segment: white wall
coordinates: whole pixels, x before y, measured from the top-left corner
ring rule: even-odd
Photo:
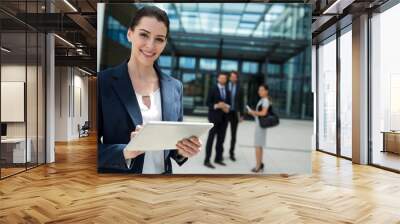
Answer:
[[[68,99],[69,101],[68,90],[69,81],[68,72],[68,67],[56,67],[55,70],[55,141],[67,141],[68,137],[68,126],[67,122],[69,114],[68,113]]]
[[[78,128],[78,124],[83,125],[88,119],[88,78],[81,72],[75,68],[69,67],[56,67],[55,110],[56,127],[55,140],[58,141],[67,141],[79,138]],[[81,114],[80,111],[80,105],[81,107]]]
[[[88,77],[86,76],[84,77],[80,75],[84,73],[82,73],[78,70],[74,70],[75,75],[74,76],[74,81],[73,85],[74,87],[74,91],[73,92],[74,96],[70,96],[74,99],[73,105],[74,103],[74,107],[72,109],[72,113],[71,126],[72,128],[70,134],[74,137],[72,138],[77,138],[79,137],[78,128],[78,124],[83,125],[85,121],[88,121]],[[75,73],[79,71],[78,75]]]

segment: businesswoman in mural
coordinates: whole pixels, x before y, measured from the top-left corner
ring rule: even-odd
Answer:
[[[98,172],[119,172],[153,174],[172,174],[172,159],[181,166],[190,157],[194,156],[200,151],[202,144],[197,137],[183,139],[176,144],[176,149],[172,149],[147,152],[126,150],[126,145],[140,130],[140,126],[150,121],[182,121],[183,117],[182,95],[183,89],[181,82],[162,73],[155,62],[165,48],[169,31],[169,20],[167,14],[162,10],[154,6],[145,6],[137,11],[131,22],[126,36],[131,44],[131,51],[129,60],[115,67],[100,72],[98,78]],[[157,136],[154,136],[154,141],[157,141]]]
[[[260,98],[256,106],[256,110],[249,110],[249,114],[255,117],[256,122],[255,129],[254,140],[256,160],[256,165],[251,171],[255,173],[263,172],[264,170],[263,155],[263,151],[266,147],[266,128],[262,128],[260,125],[260,117],[265,116],[268,114],[271,104],[271,98],[269,95],[269,87],[265,84],[260,85],[258,90],[258,94]]]

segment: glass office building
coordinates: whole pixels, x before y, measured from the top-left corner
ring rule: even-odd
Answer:
[[[311,6],[303,4],[228,3],[214,3],[210,4],[190,3],[158,3],[153,4],[165,10],[170,18],[170,33],[167,46],[158,62],[163,72],[182,81],[184,86],[184,106],[185,114],[200,115],[206,115],[208,111],[206,104],[207,95],[210,87],[216,83],[216,77],[219,72],[229,73],[234,70],[240,73],[239,78],[245,93],[244,103],[254,107],[258,100],[257,91],[259,84],[266,83],[270,85],[270,94],[273,100],[276,110],[282,117],[300,119],[313,119],[313,97],[311,91],[311,38],[310,34]],[[126,38],[126,34],[130,19],[138,8],[146,4],[108,4],[105,10],[103,40],[100,61],[100,70],[118,64],[127,59],[130,51],[130,44]]]

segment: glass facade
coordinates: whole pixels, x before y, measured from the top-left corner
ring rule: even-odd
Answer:
[[[258,69],[259,65],[257,62],[252,62],[244,61],[242,64],[242,71],[243,73],[256,74],[258,73]]]
[[[179,60],[179,66],[180,68],[189,69],[194,69],[196,64],[196,62],[195,58],[191,57],[180,57]]]
[[[334,35],[321,42],[317,49],[318,79],[318,106],[317,110],[318,116],[318,149],[327,152],[348,158],[352,158],[352,66],[352,34],[351,25],[338,32],[339,38]],[[338,126],[338,119],[340,122]]]
[[[279,64],[275,64],[272,63],[268,64],[267,68],[267,72],[268,76],[280,76],[281,74],[281,65]]]
[[[349,26],[340,37],[340,102],[340,145],[341,143],[340,151],[341,155],[350,158],[352,157],[352,37],[351,26]]]
[[[308,38],[308,32],[309,21],[302,19],[308,12],[308,8],[302,7],[305,5],[292,3],[290,8],[284,3],[265,4],[261,3],[210,3],[206,4],[198,3],[155,3],[153,4],[165,10],[170,18],[172,32],[184,32],[213,34],[243,36],[266,37],[283,37],[292,39],[299,38]],[[144,4],[138,4],[139,6]]]
[[[29,26],[0,11],[0,16],[3,20],[8,19],[9,23],[0,23],[0,45],[1,49],[0,64],[0,83],[1,97],[0,102],[2,137],[0,147],[0,177],[3,178],[45,163],[45,68],[45,46],[46,42],[44,33]],[[44,1],[26,2],[21,1],[17,4],[23,12],[34,13],[38,14]]]
[[[172,65],[172,57],[170,56],[160,56],[158,60],[158,65],[161,67],[170,68]]]
[[[217,60],[215,59],[205,58],[201,58],[200,61],[200,69],[205,70],[209,70],[213,71],[214,69],[214,72],[217,68]]]
[[[221,70],[224,71],[229,71],[238,70],[238,65],[237,61],[231,60],[222,60],[221,63]]]
[[[318,47],[318,62],[318,111],[319,115],[318,130],[318,148],[325,151],[336,154],[336,130],[336,98],[337,94],[336,87],[336,76],[337,78],[336,69],[336,36],[332,36]]]
[[[397,27],[400,20],[400,5],[399,4],[379,14],[375,14],[371,19],[372,39],[372,55],[371,92],[371,108],[370,119],[372,123],[370,133],[371,133],[372,149],[371,161],[373,164],[397,170],[400,170],[400,99],[400,64],[398,60],[398,52],[400,52],[400,45],[398,44],[400,37],[400,33],[393,27]]]

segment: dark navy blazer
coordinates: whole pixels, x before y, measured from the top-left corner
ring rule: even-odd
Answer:
[[[207,103],[209,110],[208,114],[208,118],[209,122],[216,124],[222,123],[226,121],[227,117],[227,114],[221,109],[214,109],[214,105],[222,101],[229,105],[231,104],[231,94],[229,90],[227,85],[225,86],[226,96],[224,101],[222,98],[217,84],[210,88],[209,93],[207,99]]]
[[[145,152],[132,160],[132,166],[128,168],[123,154],[123,150],[129,141],[131,132],[135,130],[136,125],[140,125],[143,123],[141,113],[128,72],[127,61],[117,66],[100,72],[97,79],[98,86],[97,90],[98,110],[97,120],[98,124],[98,172],[115,172],[142,173]],[[183,116],[182,98],[183,90],[182,83],[175,79],[162,73],[156,66],[154,66],[158,75],[161,92],[162,110],[162,121],[183,121]],[[187,159],[177,154],[177,149],[164,150],[165,166],[165,173],[172,173],[171,157],[181,166]],[[154,140],[157,141],[157,136],[154,136]]]

